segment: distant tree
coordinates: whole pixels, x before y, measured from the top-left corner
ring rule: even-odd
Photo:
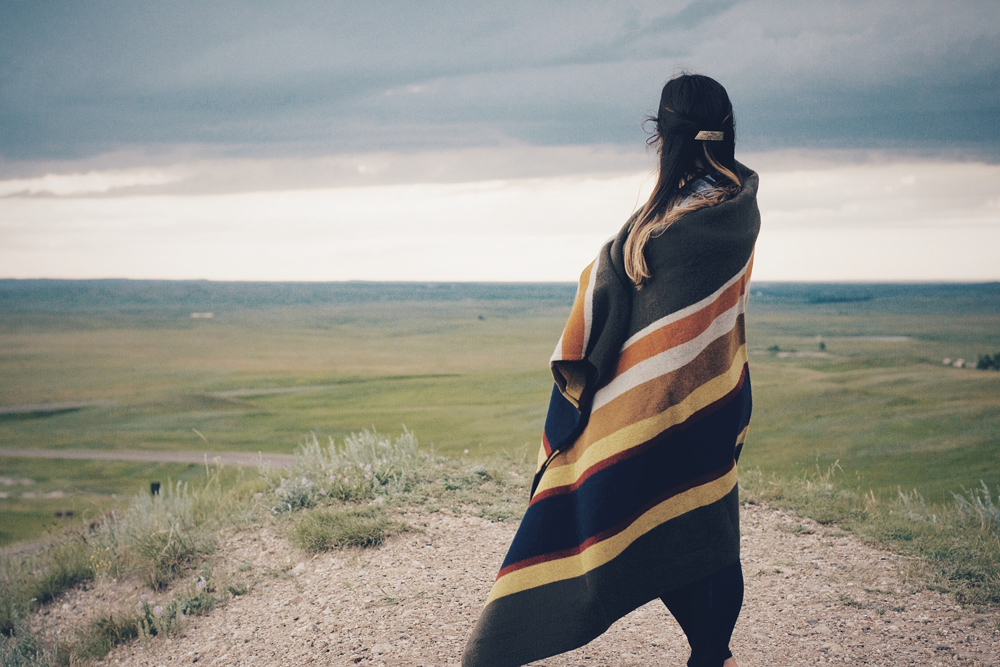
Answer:
[[[982,370],[995,370],[1000,371],[1000,353],[991,356],[989,355],[979,355],[976,368]]]

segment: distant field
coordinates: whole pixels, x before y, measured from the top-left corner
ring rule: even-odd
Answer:
[[[405,425],[440,453],[474,457],[499,451],[534,456],[551,384],[546,364],[573,297],[572,285],[376,284],[266,284],[106,281],[0,281],[0,409],[0,447],[207,450],[290,452],[310,430],[323,438],[371,427],[395,433]],[[1000,373],[944,367],[940,359],[1000,353],[1000,284],[915,286],[755,284],[752,291],[748,328],[756,412],[743,462],[783,476],[841,461],[841,483],[885,495],[916,487],[936,502],[982,479],[994,487],[1000,484]],[[139,469],[136,464],[37,462],[0,458],[0,478],[57,479],[63,495],[96,511],[115,502],[110,494],[142,489],[151,477],[197,475],[197,467]],[[55,508],[50,499],[23,497],[24,489],[12,484],[0,489],[0,522],[23,527],[0,536],[0,543],[26,539]],[[9,412],[17,406],[92,401],[101,405],[49,412]],[[193,312],[214,314],[211,318],[191,318]]]

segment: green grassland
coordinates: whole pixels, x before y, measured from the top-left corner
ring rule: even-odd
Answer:
[[[793,476],[811,467],[825,470],[839,459],[840,483],[885,497],[916,488],[934,503],[951,499],[951,493],[976,486],[982,479],[994,490],[1000,482],[1000,373],[943,366],[943,358],[973,360],[1000,348],[1000,290],[996,285],[858,286],[770,285],[757,286],[751,298],[748,329],[755,407],[745,462],[769,472]],[[776,346],[788,356],[767,351]],[[880,336],[895,340],[868,340]]]
[[[0,474],[3,478],[0,491],[8,496],[0,500],[0,546],[38,537],[49,532],[57,532],[64,526],[93,520],[109,509],[125,507],[135,494],[148,489],[150,482],[159,482],[164,486],[176,481],[200,483],[205,475],[205,466],[193,464],[155,463],[126,461],[56,460],[5,457],[0,460]]]
[[[370,427],[396,434],[404,425],[438,453],[475,458],[500,451],[533,458],[551,386],[546,362],[568,312],[574,289],[569,285],[246,284],[109,281],[0,281],[0,406],[76,401],[111,401],[103,405],[50,413],[0,414],[0,447],[55,449],[238,451],[291,452],[311,430],[322,440]],[[755,413],[742,464],[786,477],[839,462],[838,484],[887,497],[916,487],[932,502],[950,501],[950,493],[985,482],[993,489],[1000,483],[1000,373],[945,367],[940,359],[1000,353],[1000,285],[934,285],[918,286],[758,284],[753,287],[748,326]],[[0,457],[0,476],[27,478],[94,512],[114,504],[116,495],[145,486],[152,477],[183,478],[197,468],[178,465],[26,461]],[[25,498],[14,486],[0,503],[0,522],[20,527],[0,537],[0,543],[33,537],[51,520],[49,498]],[[213,319],[191,319],[190,312],[214,312]],[[868,340],[876,336],[908,337],[901,340]]]

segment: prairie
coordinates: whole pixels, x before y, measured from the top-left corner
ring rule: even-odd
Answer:
[[[311,433],[322,441],[367,428],[396,434],[406,425],[426,447],[440,454],[477,459],[500,453],[533,460],[550,389],[547,361],[569,309],[575,287],[568,284],[310,284],[123,281],[0,281],[0,447],[43,449],[239,451],[290,453]],[[930,502],[951,502],[951,494],[986,483],[991,490],[1000,485],[1000,373],[942,365],[942,358],[975,360],[978,355],[1000,353],[1000,285],[870,285],[754,284],[747,328],[756,411],[742,465],[784,478],[836,467],[835,484],[885,499],[915,488]],[[194,479],[199,466],[27,460],[0,456],[0,521],[5,527],[0,544],[37,537],[55,522],[55,512],[75,507],[73,519],[109,508],[155,479]],[[89,401],[89,406],[49,410],[39,405]]]

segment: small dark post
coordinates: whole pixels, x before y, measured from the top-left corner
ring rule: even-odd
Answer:
[[[155,482],[150,482],[150,491],[152,495],[158,495],[160,491],[161,483],[157,481],[153,481]]]

